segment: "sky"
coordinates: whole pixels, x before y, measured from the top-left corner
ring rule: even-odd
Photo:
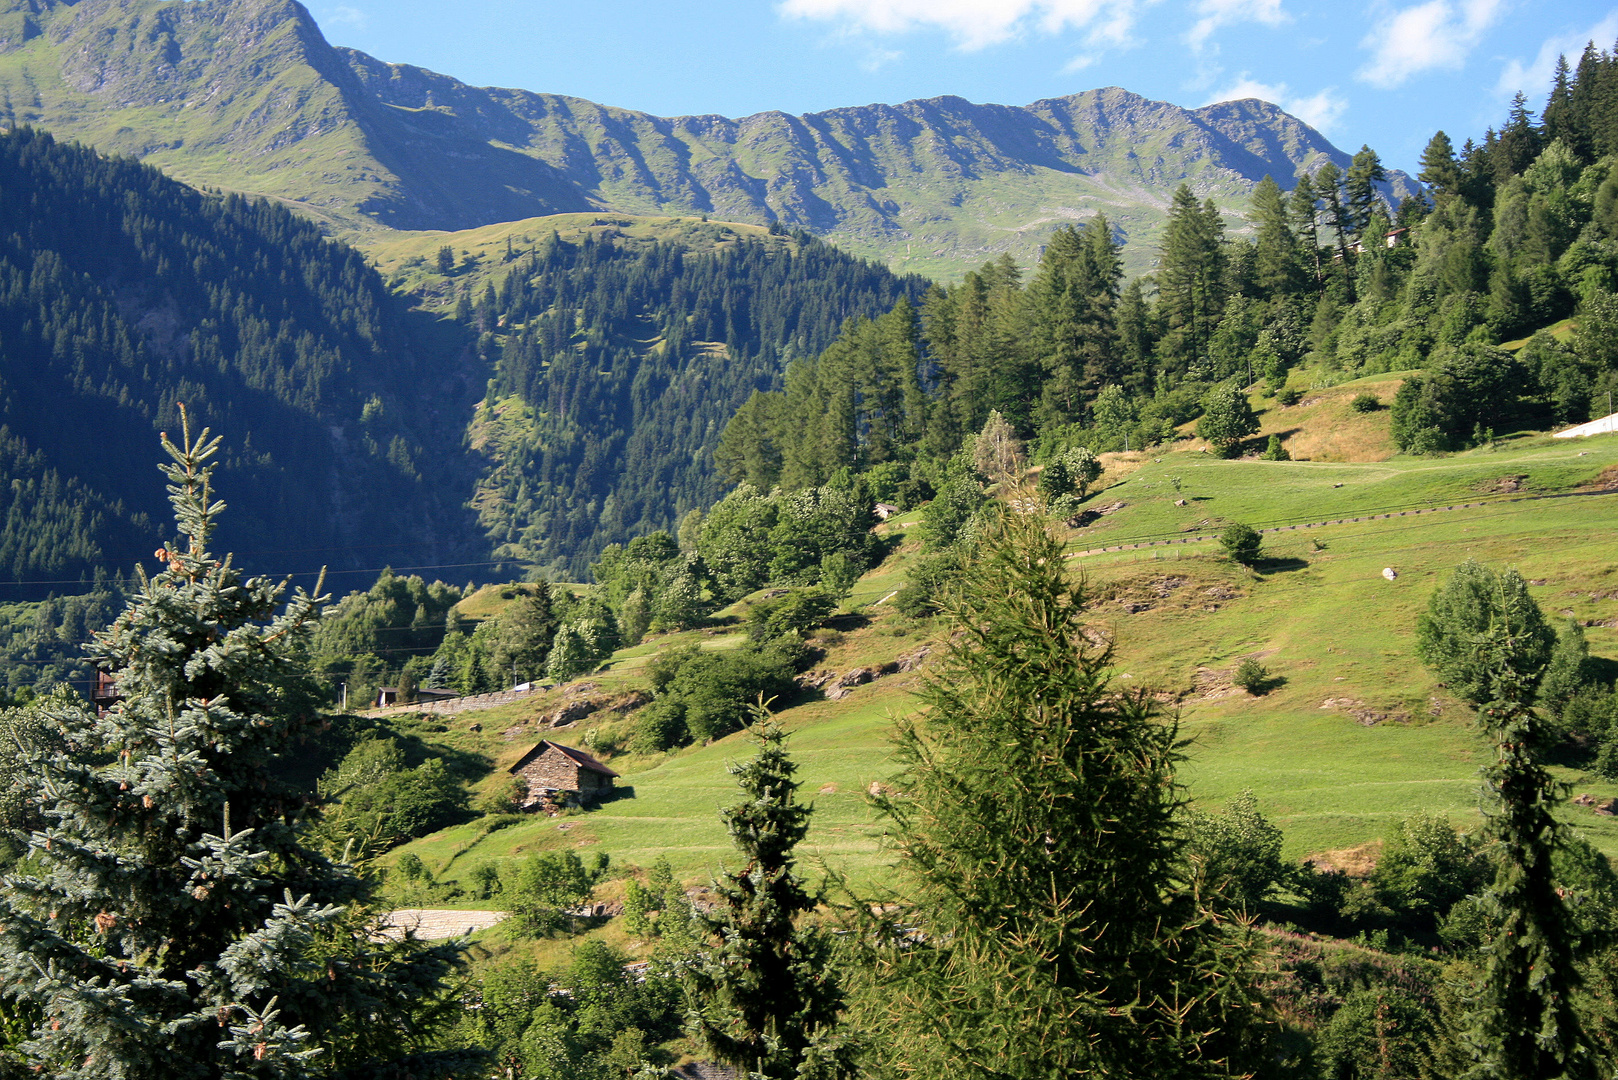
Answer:
[[[1543,104],[1558,53],[1574,62],[1588,40],[1609,51],[1618,39],[1618,2],[1590,0],[1336,0],[615,0],[341,0],[305,0],[330,42],[360,49],[382,60],[423,66],[469,83],[559,93],[660,115],[715,114],[737,117],[772,109],[793,113],[946,95],[1013,106],[1108,85],[1189,107],[1245,97],[1263,97],[1305,120],[1346,151],[1370,144],[1388,166],[1413,172],[1432,132],[1445,129],[1457,145],[1499,124],[1518,89],[1536,110]]]

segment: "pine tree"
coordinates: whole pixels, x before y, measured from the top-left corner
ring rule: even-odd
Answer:
[[[1110,655],[1085,638],[1085,595],[1068,580],[1060,543],[1032,516],[1007,511],[980,533],[981,554],[948,604],[954,633],[921,695],[926,711],[899,724],[897,794],[878,799],[899,856],[899,904],[888,913],[892,939],[878,946],[859,998],[862,1015],[883,1038],[875,1048],[895,1076],[1017,1079],[1089,1076],[1200,1077],[1239,1075],[1255,1017],[1248,945],[1202,905],[1185,879],[1175,764],[1179,760],[1176,724],[1158,717],[1149,698],[1121,693],[1109,685]]]
[[[222,509],[210,486],[219,440],[192,436],[183,409],[184,433],[178,446],[164,436],[170,497],[184,542],[158,551],[165,570],[146,579],[123,613],[86,648],[91,658],[115,677],[122,699],[101,718],[78,707],[55,707],[49,715],[68,750],[32,758],[33,791],[44,823],[28,840],[30,856],[0,887],[0,970],[5,994],[36,1019],[19,1051],[47,1075],[107,1078],[315,1077],[399,1063],[427,1036],[420,1023],[453,959],[455,948],[373,941],[377,926],[358,907],[366,888],[354,872],[300,843],[298,827],[307,799],[275,774],[280,756],[320,722],[313,708],[319,693],[297,668],[298,646],[323,602],[299,590],[280,612],[284,585],[245,576],[206,548]],[[419,1075],[439,1072],[420,1058],[410,1068]]]
[[[1288,210],[1294,234],[1303,248],[1317,288],[1321,286],[1324,279],[1318,225],[1318,194],[1313,181],[1307,173],[1298,178],[1297,183],[1288,200]]]
[[[797,802],[796,766],[787,752],[785,732],[757,705],[752,733],[759,750],[757,757],[729,769],[737,778],[744,799],[721,813],[744,864],[715,883],[723,904],[714,915],[700,916],[712,946],[690,965],[687,984],[691,1003],[688,1026],[710,1056],[764,1080],[834,1080],[851,1074],[852,1045],[836,1030],[844,999],[832,966],[831,943],[823,930],[801,924],[802,917],[817,908],[820,898],[806,889],[794,870],[796,846],[807,834],[812,808]]]
[[[1565,55],[1559,55],[1553,76],[1553,86],[1541,118],[1543,140],[1547,145],[1561,140],[1583,160],[1588,160],[1589,150],[1587,133],[1579,122],[1573,98],[1572,72]]]
[[[1208,357],[1208,345],[1224,304],[1223,280],[1225,267],[1222,220],[1211,199],[1199,207],[1188,185],[1182,184],[1175,192],[1163,235],[1159,258],[1160,307],[1170,332],[1162,347],[1181,372]]]
[[[1375,184],[1386,182],[1386,173],[1377,154],[1367,146],[1363,146],[1354,156],[1345,179],[1345,193],[1346,211],[1353,232],[1363,240],[1366,228],[1380,202],[1380,196]],[[1373,237],[1375,241],[1380,242],[1381,237]]]
[[[1576,1080],[1601,1076],[1576,1007],[1575,993],[1582,982],[1576,963],[1582,950],[1577,919],[1557,884],[1552,853],[1566,842],[1566,828],[1554,815],[1555,806],[1566,797],[1565,785],[1555,779],[1540,761],[1550,741],[1546,723],[1529,705],[1533,683],[1518,672],[1525,662],[1517,647],[1524,629],[1503,618],[1489,628],[1486,644],[1495,661],[1495,698],[1480,711],[1480,723],[1495,745],[1495,759],[1484,771],[1486,788],[1496,801],[1486,812],[1485,838],[1496,846],[1496,878],[1480,897],[1482,908],[1494,924],[1494,934],[1485,949],[1484,973],[1465,1036],[1476,1062],[1466,1080],[1519,1080],[1527,1077]]]
[[[1283,297],[1297,292],[1302,276],[1297,243],[1292,231],[1285,198],[1273,178],[1267,174],[1255,188],[1248,217],[1257,232],[1254,270],[1257,286],[1262,297]]]
[[[1440,130],[1430,140],[1421,156],[1421,170],[1417,177],[1439,196],[1457,194],[1460,188],[1460,173],[1455,158],[1452,143],[1446,133]]]

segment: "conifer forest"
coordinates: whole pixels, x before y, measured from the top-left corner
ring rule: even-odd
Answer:
[[[1347,154],[1274,105],[1249,112],[1294,159],[1262,176],[1164,166],[1155,196],[1042,218],[956,274],[889,256],[875,239],[912,207],[877,201],[880,139],[833,167],[784,137],[711,160],[724,117],[660,121],[574,99],[481,89],[328,45],[298,4],[0,0],[0,958],[0,1077],[100,1080],[1067,1080],[1596,1080],[1618,1061],[1618,55],[1592,43],[1481,132],[1434,132],[1410,177],[1366,146]],[[241,156],[204,150],[199,87],[209,79],[241,140],[295,108],[320,184],[356,184],[322,202],[247,185]],[[913,158],[910,184],[971,175],[963,131],[913,109],[956,158]],[[492,141],[411,164],[425,143],[476,119]],[[589,179],[568,126],[584,124],[619,173]],[[315,113],[364,136],[318,161]],[[457,153],[488,175],[445,181]],[[761,145],[792,158],[766,183]],[[168,95],[188,105],[137,133]],[[119,50],[165,49],[159,71]]]

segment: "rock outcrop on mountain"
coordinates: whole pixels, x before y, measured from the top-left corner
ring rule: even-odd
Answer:
[[[1110,87],[1018,106],[977,104],[955,97],[836,109],[800,117],[772,111],[738,119],[711,115],[664,118],[557,94],[469,86],[448,76],[332,46],[296,0],[13,0],[0,8],[0,121],[32,123],[106,151],[133,155],[193,184],[259,193],[287,202],[339,233],[361,235],[382,229],[455,230],[548,214],[603,209],[629,213],[686,214],[805,227],[856,253],[881,257],[900,269],[951,277],[1004,251],[1029,264],[1054,227],[1103,211],[1118,225],[1131,268],[1145,270],[1171,192],[1182,181],[1238,215],[1252,186],[1268,173],[1284,184],[1331,159],[1344,166],[1349,158],[1306,123],[1254,98],[1189,110]],[[1393,172],[1386,190],[1393,201],[1417,189],[1409,177]]]

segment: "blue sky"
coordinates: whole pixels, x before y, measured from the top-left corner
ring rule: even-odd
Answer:
[[[330,41],[364,50],[383,60],[420,65],[471,83],[562,93],[663,115],[706,113],[740,116],[774,108],[793,113],[949,94],[1012,106],[1110,84],[1189,107],[1245,96],[1265,97],[1310,122],[1347,151],[1369,143],[1389,165],[1412,171],[1432,131],[1443,128],[1459,143],[1500,121],[1514,91],[1523,89],[1534,107],[1542,105],[1557,52],[1575,60],[1587,39],[1608,50],[1618,38],[1618,3],[1583,0],[1376,0],[1363,4],[1268,0],[693,0],[574,0],[570,3],[529,0],[306,0]]]

